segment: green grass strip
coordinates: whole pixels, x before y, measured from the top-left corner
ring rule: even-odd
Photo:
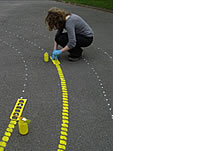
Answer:
[[[63,1],[77,4],[82,4],[95,7],[101,8],[108,9],[112,10],[113,8],[113,0],[65,0]]]

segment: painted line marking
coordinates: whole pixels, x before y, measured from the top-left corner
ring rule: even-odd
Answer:
[[[54,65],[59,65],[60,63],[59,60],[54,60],[54,59],[52,59],[51,55],[50,58],[52,61]],[[59,71],[61,71],[61,69],[59,69]],[[58,70],[58,69],[57,69]],[[58,73],[59,73],[59,72]]]
[[[60,133],[60,138],[58,146],[57,151],[62,151],[66,149],[67,143],[68,130],[69,124],[68,126],[69,122],[69,113],[68,115],[69,110],[68,97],[68,93],[66,83],[66,81],[61,68],[60,65],[60,64],[59,60],[53,60],[51,56],[50,58],[52,61],[52,63],[56,66],[58,74],[60,79],[62,94],[62,119]]]
[[[105,91],[103,85],[101,78],[100,80],[100,77],[96,71],[94,67],[90,66],[88,60],[84,58],[83,60],[84,60],[87,65],[88,65],[95,75],[98,81],[99,81],[99,85],[102,90],[102,93],[105,98],[106,98],[105,101],[108,102],[109,100],[107,97],[106,89]],[[107,103],[109,108],[108,108],[110,112],[110,113],[112,116],[111,110],[112,112],[112,107],[111,109],[110,104]],[[113,116],[110,117],[112,117],[113,120]]]

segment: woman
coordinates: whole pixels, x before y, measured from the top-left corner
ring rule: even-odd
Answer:
[[[49,9],[48,14],[45,20],[45,23],[48,24],[50,32],[54,29],[54,30],[58,30],[55,37],[54,48],[52,55],[53,60],[54,58],[58,59],[57,56],[64,52],[68,51],[70,53],[68,56],[68,60],[71,61],[77,61],[81,59],[83,50],[81,47],[86,47],[90,45],[92,43],[93,39],[93,32],[90,26],[79,16],[75,14],[73,14],[61,9],[53,7]],[[58,50],[58,45],[64,47],[60,50]],[[67,32],[63,33],[64,28]]]

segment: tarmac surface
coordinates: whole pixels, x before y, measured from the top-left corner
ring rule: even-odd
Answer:
[[[43,0],[28,1],[0,0],[0,7],[0,71],[0,137],[3,137],[10,121],[9,118],[18,98],[22,97],[28,100],[21,116],[26,117],[32,121],[29,126],[29,134],[25,136],[21,136],[18,131],[18,126],[15,127],[4,150],[9,151],[57,151],[60,140],[60,132],[62,120],[62,93],[59,75],[55,66],[50,60],[47,64],[43,60],[43,55],[46,51],[51,55],[53,48],[53,44],[55,32],[50,32],[44,22],[48,9],[52,7],[57,7],[62,8],[79,15],[87,21],[94,31],[94,40],[92,45],[84,49],[83,59],[77,62],[69,62],[67,59],[67,52],[59,56],[60,64],[63,74],[65,78],[68,91],[69,113],[69,123],[66,150],[73,151],[113,151],[113,14],[111,13],[89,8],[53,1]]]

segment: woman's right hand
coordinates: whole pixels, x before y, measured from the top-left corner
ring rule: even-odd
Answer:
[[[62,53],[62,51],[60,50],[55,50],[57,49],[53,50],[52,55],[52,59],[55,59],[55,56],[57,60],[58,58],[59,57],[56,57]]]

